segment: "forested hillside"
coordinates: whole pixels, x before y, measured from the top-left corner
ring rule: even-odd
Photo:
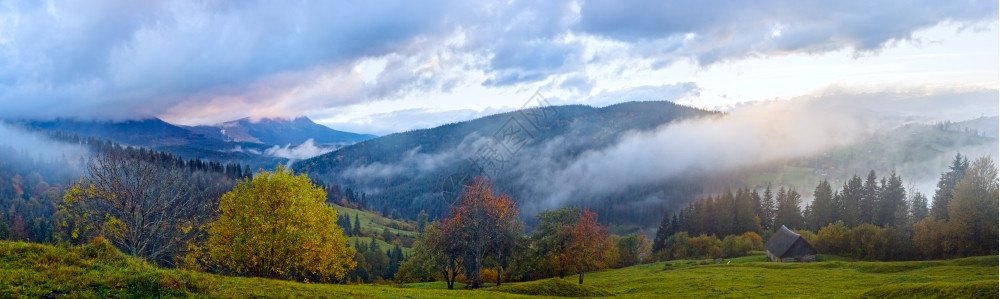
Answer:
[[[841,184],[853,174],[875,170],[879,173],[895,172],[907,180],[908,186],[930,193],[939,172],[956,152],[977,156],[996,152],[998,144],[985,124],[996,117],[953,123],[921,124],[913,123],[895,127],[874,127],[847,144],[802,157],[786,157],[732,169],[704,167],[648,183],[622,187],[606,194],[599,194],[566,190],[564,186],[536,186],[534,178],[547,180],[555,168],[564,167],[585,152],[597,152],[616,143],[629,134],[654,130],[672,122],[706,116],[724,118],[724,115],[678,106],[668,102],[632,102],[601,108],[581,106],[558,106],[542,112],[537,131],[531,126],[515,139],[493,139],[508,133],[501,130],[524,121],[518,111],[435,128],[394,134],[356,144],[328,154],[296,163],[293,168],[319,180],[352,189],[360,193],[358,205],[393,217],[412,219],[423,209],[433,217],[439,217],[454,200],[460,186],[478,175],[486,175],[495,181],[497,189],[512,194],[527,214],[554,207],[532,189],[542,188],[573,194],[569,205],[587,205],[602,215],[602,221],[620,232],[634,231],[638,228],[653,228],[664,211],[677,211],[695,198],[745,187],[762,189],[768,184],[809,190],[820,180],[827,179],[834,184]],[[501,156],[493,165],[480,163],[484,156]],[[515,151],[510,151],[494,140],[513,143]],[[653,155],[658,159],[670,161],[675,157]],[[803,194],[806,203],[812,198],[811,194]],[[677,143],[674,148],[683,148],[688,145]]]
[[[649,130],[673,121],[711,115],[715,113],[664,102],[631,102],[600,108],[576,105],[536,108],[499,114],[478,119],[434,128],[394,134],[359,143],[315,158],[295,163],[294,170],[328,182],[333,182],[366,193],[364,207],[392,216],[414,219],[422,209],[434,217],[442,215],[454,200],[462,184],[483,173],[483,164],[489,168],[498,189],[516,195],[524,191],[518,181],[525,168],[533,167],[533,160],[539,158],[538,152],[547,151],[546,155],[568,160],[588,150],[598,149],[611,145],[624,134],[633,131]],[[609,202],[602,200],[581,199],[578,203],[590,202],[598,212],[609,217],[609,221],[646,220],[657,218],[663,207],[657,207],[648,215],[628,203],[631,199],[654,193],[664,193],[665,203],[701,192],[699,187],[691,187],[691,181],[681,180],[641,190],[635,190],[611,207]],[[500,161],[489,165],[479,163],[484,155],[500,155]],[[512,138],[508,147],[489,143],[494,137]],[[532,113],[531,120],[524,117],[525,111]],[[614,211],[622,211],[619,217]],[[516,130],[508,131],[513,125]]]

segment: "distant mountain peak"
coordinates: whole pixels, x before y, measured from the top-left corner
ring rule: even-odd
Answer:
[[[316,123],[306,116],[299,116],[292,118],[259,118],[247,117],[210,126],[203,126],[191,127],[191,129],[210,137],[226,141],[247,142],[281,145],[296,145],[301,144],[312,138],[317,144],[338,145],[351,144],[377,137],[372,135],[360,134],[338,131]]]

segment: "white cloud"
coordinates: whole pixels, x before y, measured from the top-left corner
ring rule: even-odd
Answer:
[[[310,158],[330,152],[336,149],[336,147],[324,147],[316,146],[312,138],[310,138],[301,144],[296,146],[289,145],[281,146],[276,145],[263,151],[265,155],[293,160],[301,160]]]

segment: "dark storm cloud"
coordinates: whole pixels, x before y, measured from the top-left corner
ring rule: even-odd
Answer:
[[[588,91],[598,83],[586,75],[587,62],[616,57],[650,59],[653,68],[668,66],[674,60],[693,59],[704,65],[719,61],[801,52],[812,53],[849,49],[859,52],[875,52],[896,42],[912,40],[914,31],[946,22],[967,25],[996,19],[996,1],[883,1],[729,1],[725,2],[687,1],[503,1],[499,2],[429,1],[21,1],[0,1],[0,118],[49,118],[58,117],[126,119],[156,116],[202,122],[219,121],[246,116],[289,116],[376,100],[404,98],[412,92],[447,92],[461,83],[501,88],[545,81],[579,91]],[[358,62],[367,59],[385,59],[386,65],[368,82],[357,70]],[[590,47],[595,39],[621,42],[629,53],[610,52]],[[479,72],[486,77],[482,82],[465,81],[465,71]]]
[[[58,1],[51,5],[15,2],[0,6],[0,90],[4,117],[45,117],[71,115],[89,117],[129,118],[156,115],[197,93],[243,88],[264,78],[290,72],[307,71],[319,66],[343,64],[364,56],[376,56],[397,51],[416,36],[431,36],[445,28],[450,19],[440,7],[453,7],[447,1],[429,2],[390,1],[340,2],[327,1],[279,2],[192,2]]]

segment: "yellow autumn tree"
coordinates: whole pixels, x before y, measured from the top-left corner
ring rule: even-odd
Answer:
[[[259,277],[304,281],[340,281],[357,264],[353,259],[356,251],[348,245],[341,228],[336,225],[337,215],[334,209],[323,204],[326,197],[324,190],[313,185],[305,175],[296,176],[280,164],[274,172],[263,171],[253,177],[240,182],[233,190],[223,195],[219,202],[220,218],[209,225],[208,252],[213,261],[235,273]]]

